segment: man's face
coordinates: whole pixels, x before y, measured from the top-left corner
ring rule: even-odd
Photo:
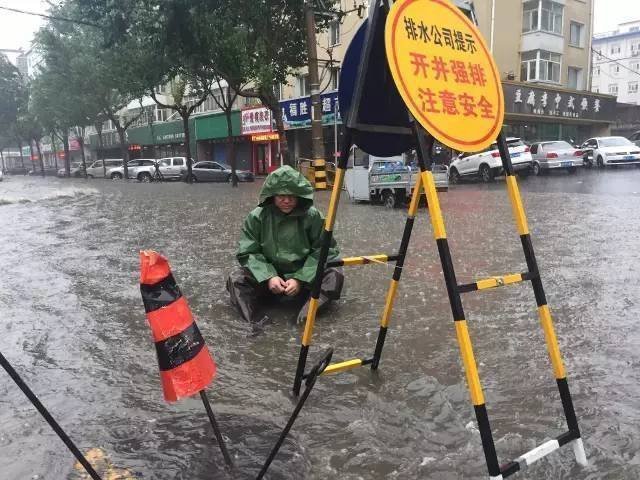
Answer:
[[[298,200],[296,196],[292,195],[274,195],[274,203],[279,210],[284,213],[289,214],[297,206]]]

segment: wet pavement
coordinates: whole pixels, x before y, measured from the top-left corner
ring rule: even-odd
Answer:
[[[298,355],[301,327],[294,324],[295,310],[285,308],[263,335],[253,336],[229,305],[224,287],[225,275],[233,266],[237,237],[244,215],[255,205],[260,184],[244,184],[235,192],[227,184],[158,184],[6,177],[0,188],[0,348],[84,452],[99,447],[113,466],[127,470],[140,479],[253,479],[294,407],[290,391]],[[621,168],[524,179],[520,182],[531,231],[590,464],[585,470],[576,466],[570,447],[557,451],[516,476],[525,479],[640,479],[640,333],[636,330],[640,313],[640,170]],[[379,372],[373,374],[366,368],[321,378],[268,475],[273,479],[487,479],[483,452],[463,372],[449,306],[428,216],[422,208],[416,224]],[[463,299],[499,458],[504,463],[567,430],[529,284],[522,284],[489,291],[465,294]],[[218,365],[218,376],[208,391],[238,466],[236,475],[227,474],[198,397],[170,405],[163,402],[156,360],[138,287],[138,250],[155,249],[167,255]],[[492,185],[463,184],[440,196],[459,284],[488,276],[525,271],[525,264],[503,182]],[[83,478],[74,472],[72,456],[4,372],[0,371],[0,480]],[[344,297],[317,321],[310,357],[331,345],[337,360],[372,354],[391,268],[382,264],[347,268]],[[397,249],[405,218],[404,211],[350,202],[344,193],[335,234],[344,255],[391,253]],[[318,195],[319,207],[326,210],[328,193]]]

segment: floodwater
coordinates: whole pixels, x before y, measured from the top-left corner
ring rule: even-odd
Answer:
[[[262,335],[254,336],[230,307],[224,287],[225,276],[234,264],[234,250],[244,215],[255,205],[260,183],[243,185],[234,192],[227,184],[156,184],[8,177],[0,185],[0,349],[84,452],[99,447],[110,463],[139,479],[253,479],[295,406],[290,392],[299,350],[301,327],[291,322],[297,312],[285,308]],[[640,169],[619,169],[523,179],[520,185],[590,465],[577,467],[570,446],[559,450],[515,476],[525,479],[640,479],[640,290]],[[270,479],[483,479],[488,474],[462,367],[439,260],[427,214],[422,208],[415,227],[380,368],[374,375],[367,367],[320,378],[281,452],[269,472]],[[499,458],[502,464],[567,430],[529,283],[462,296]],[[226,473],[199,397],[169,405],[163,401],[155,355],[138,287],[138,250],[155,249],[166,255],[218,365],[218,375],[208,392],[238,467],[234,475]],[[488,276],[525,271],[525,263],[502,181],[493,185],[465,184],[440,195],[459,284]],[[74,472],[72,456],[5,373],[0,370],[0,478],[4,480],[85,478]],[[391,268],[376,264],[347,269],[344,297],[316,322],[310,359],[332,345],[335,361],[372,354]],[[397,248],[405,218],[404,211],[351,203],[344,194],[334,231],[344,255],[391,253]],[[320,208],[326,209],[328,192],[317,196]]]

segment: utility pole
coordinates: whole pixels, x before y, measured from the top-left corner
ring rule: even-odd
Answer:
[[[326,166],[323,137],[322,122],[322,111],[316,41],[316,29],[313,6],[313,0],[306,0],[304,5],[305,11],[306,37],[308,60],[308,71],[310,87],[311,113],[312,157],[312,164],[314,168],[314,185],[316,190],[325,190],[327,187]]]

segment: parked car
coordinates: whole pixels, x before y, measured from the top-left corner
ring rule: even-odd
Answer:
[[[45,176],[48,176],[57,175],[58,171],[58,169],[54,166],[45,165],[44,170]],[[37,176],[42,175],[42,171],[39,165],[40,164],[36,164],[32,169],[27,172],[28,175],[33,176]]]
[[[545,174],[552,170],[565,170],[571,174],[576,173],[578,167],[583,166],[583,151],[574,147],[566,141],[549,141],[545,142],[534,143],[530,146],[530,150],[533,160],[533,173],[537,175]]]
[[[165,179],[182,179],[187,171],[187,157],[167,157],[158,160],[159,164],[159,168],[162,175]],[[195,162],[192,158],[192,166]]]
[[[640,148],[626,138],[618,136],[613,136],[609,137],[595,137],[587,140],[581,147],[584,153],[583,159],[586,166],[590,167],[596,165],[600,168],[607,166],[630,164],[640,164]]]
[[[150,182],[152,179],[155,172],[156,159],[136,159],[127,162],[127,173],[129,179],[136,179],[141,182]],[[112,168],[107,171],[107,177],[113,180],[120,180],[124,178],[124,168],[122,165]]]
[[[84,176],[84,171],[82,167],[82,162],[73,162],[70,166],[70,177],[80,177]],[[57,177],[66,177],[66,170],[64,167],[57,170]]]
[[[458,183],[462,177],[479,177],[483,182],[488,183],[492,181],[497,176],[503,173],[502,161],[496,143],[494,143],[484,151],[477,153],[461,153],[456,159],[451,162],[449,170],[449,179],[451,183]],[[506,139],[514,170],[521,174],[527,174],[531,173],[533,160],[530,152],[530,148],[522,142],[520,138],[510,137]]]
[[[230,182],[232,178],[231,166],[225,164],[213,161],[202,161],[194,164],[192,167],[193,180],[197,182]],[[236,170],[236,177],[239,182],[254,182],[254,176],[252,172],[244,170]]]
[[[640,131],[638,131],[629,136],[629,140],[633,142],[635,145],[640,147]]]
[[[105,178],[105,166],[107,171],[111,169],[122,165],[122,159],[105,159],[103,160],[94,161],[91,165],[87,167],[87,176],[90,178]]]
[[[13,166],[15,167],[8,168],[5,173],[8,173],[14,175],[25,175],[29,172],[28,171],[26,167],[18,166]]]

